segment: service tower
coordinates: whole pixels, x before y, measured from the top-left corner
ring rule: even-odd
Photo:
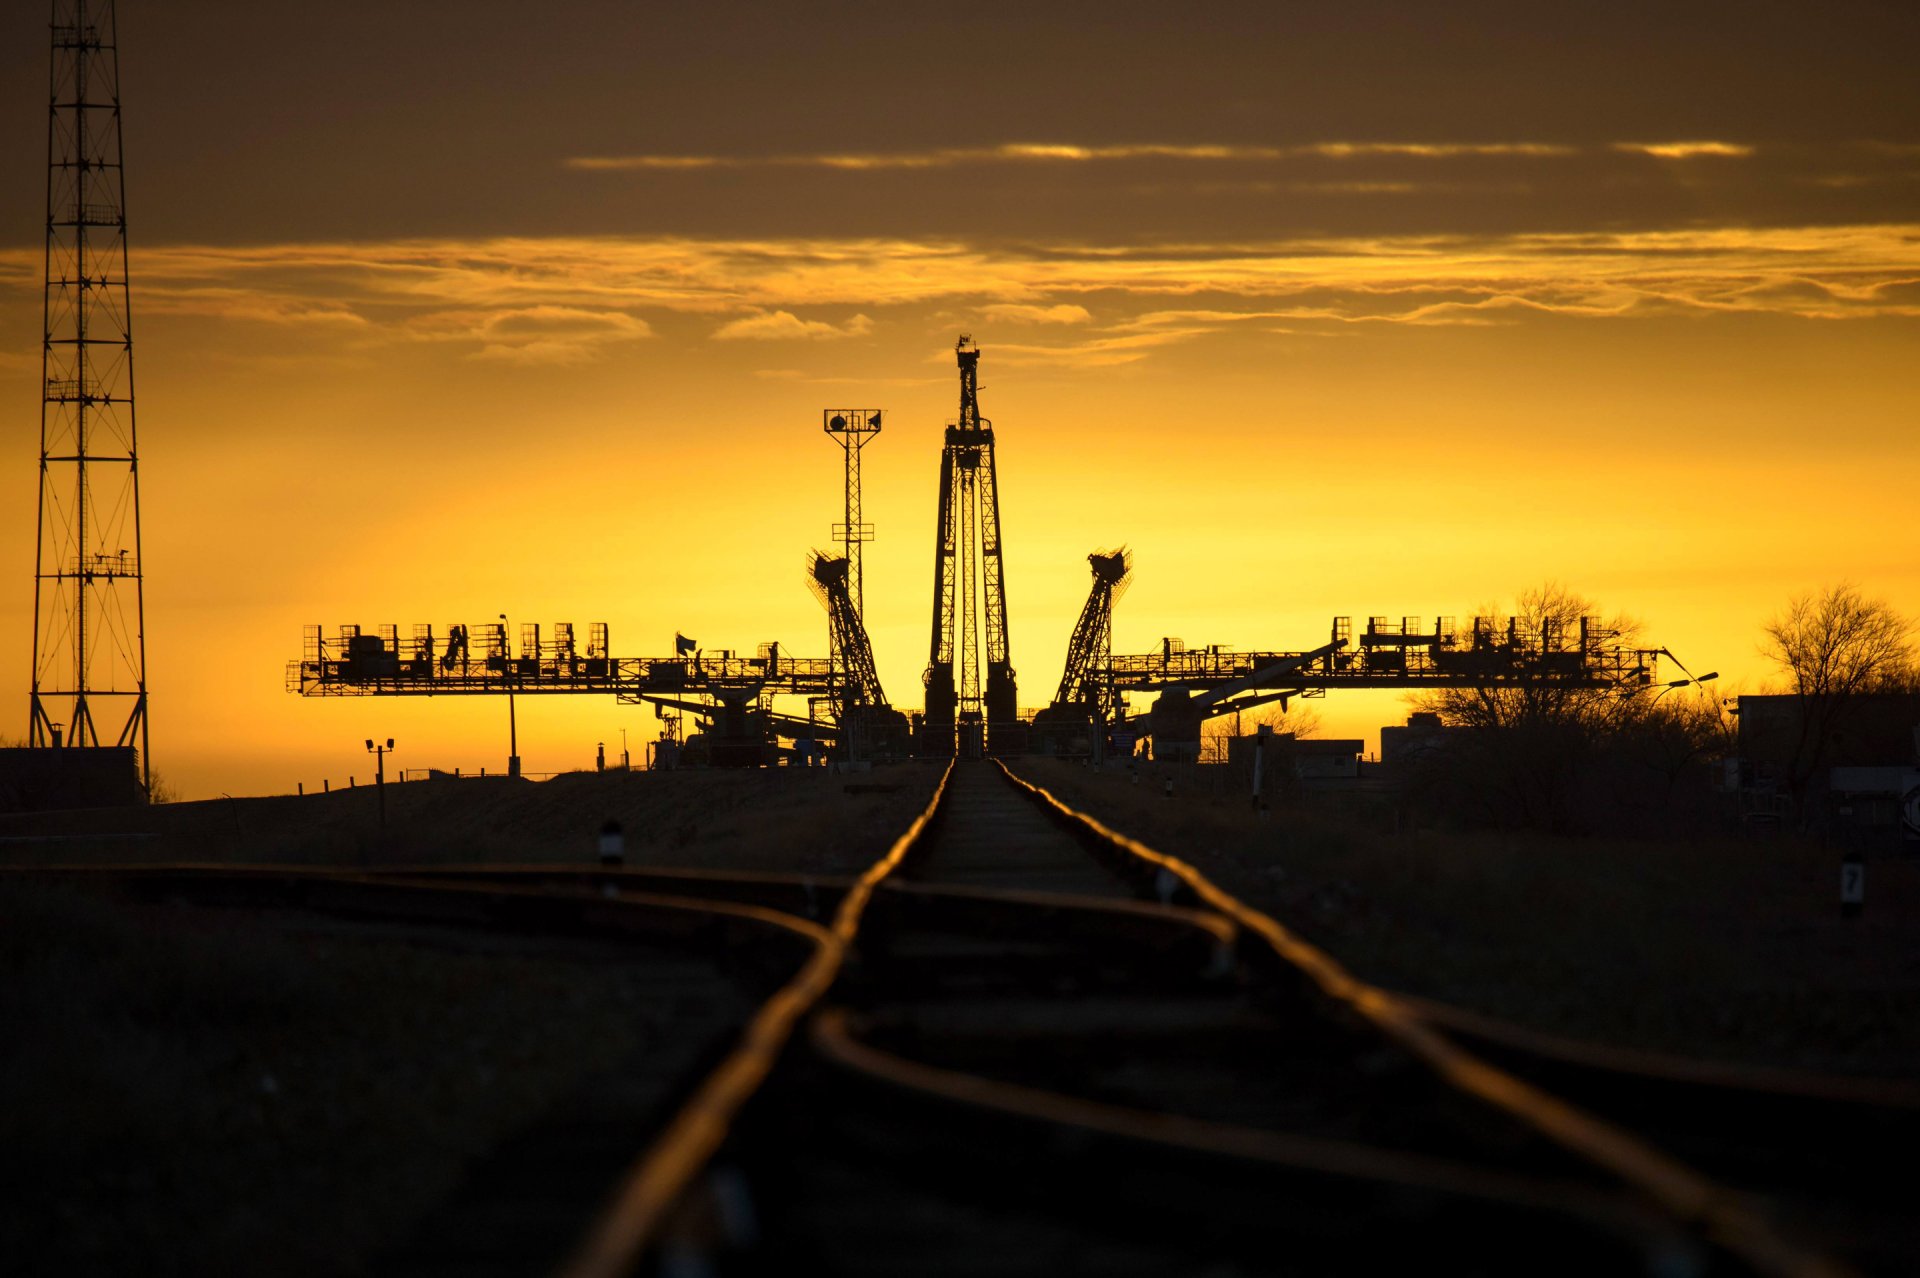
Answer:
[[[959,418],[947,426],[942,456],[929,667],[925,675],[926,700],[920,751],[927,754],[1006,752],[1020,749],[1015,674],[1010,666],[992,422],[980,416],[977,399],[977,369],[980,352],[964,334],[955,345],[961,384]],[[985,687],[982,691],[981,666],[983,630],[985,654]]]

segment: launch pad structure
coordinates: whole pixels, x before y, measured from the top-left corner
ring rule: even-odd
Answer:
[[[1361,635],[1337,617],[1327,643],[1309,650],[1190,649],[1169,638],[1155,654],[1114,655],[1112,614],[1133,569],[1126,549],[1091,554],[1092,590],[1070,637],[1055,699],[1040,711],[1021,711],[1010,647],[995,427],[979,408],[980,348],[963,333],[954,346],[959,382],[958,415],[945,424],[940,458],[930,634],[921,712],[908,716],[887,702],[866,628],[863,552],[874,533],[862,510],[861,454],[882,430],[882,409],[824,409],[823,429],[845,452],[842,516],[831,532],[842,553],[809,557],[806,580],[827,612],[828,656],[796,658],[770,642],[748,656],[678,640],[670,657],[614,657],[604,623],[594,623],[580,646],[571,625],[522,625],[516,653],[505,621],[446,627],[307,628],[301,657],[288,666],[288,688],[308,696],[508,696],[563,695],[604,695],[698,717],[704,728],[684,741],[685,761],[749,766],[814,759],[830,749],[850,759],[1094,753],[1153,737],[1158,757],[1180,757],[1212,716],[1341,688],[1561,686],[1624,690],[1655,686],[1660,649],[1630,648],[1590,618],[1574,634],[1497,619],[1370,619]],[[116,767],[135,777],[140,798],[151,788],[142,545],[114,0],[52,0],[41,434],[31,710],[25,768],[68,772],[104,794]],[[779,710],[779,697],[805,698],[805,715]],[[1151,710],[1132,713],[1128,698],[1150,695]]]
[[[1023,752],[1025,731],[1018,718],[1016,681],[1009,654],[993,424],[979,413],[977,376],[980,351],[969,336],[962,335],[955,346],[960,380],[959,415],[946,428],[941,463],[934,571],[933,617],[919,753],[933,755],[958,751],[964,756]],[[982,642],[985,648],[984,691],[982,685]]]
[[[1309,650],[1193,648],[1167,638],[1154,653],[1113,654],[1113,610],[1131,578],[1132,556],[1126,549],[1091,554],[1092,588],[1067,645],[1063,674],[1051,705],[1022,713],[1009,652],[993,424],[978,412],[979,348],[963,335],[955,347],[960,383],[960,416],[946,425],[941,453],[930,644],[923,713],[907,716],[887,702],[861,608],[860,549],[873,533],[861,517],[859,452],[880,430],[881,410],[826,410],[823,428],[846,448],[844,520],[833,529],[843,555],[811,554],[806,579],[828,615],[829,657],[794,657],[768,642],[749,657],[678,641],[671,657],[614,657],[604,622],[591,625],[581,648],[571,624],[522,624],[516,654],[505,622],[414,629],[342,627],[333,636],[309,625],[302,656],[288,667],[288,688],[308,696],[382,696],[594,694],[694,714],[704,726],[684,743],[684,762],[748,766],[815,759],[826,748],[847,759],[1036,754],[1099,756],[1151,737],[1156,759],[1194,758],[1206,719],[1340,688],[1400,689],[1533,687],[1598,688],[1628,693],[1655,685],[1660,649],[1631,647],[1594,617],[1568,628],[1481,616],[1460,627],[1453,618],[1371,617],[1357,636],[1350,618],[1336,616],[1326,642]],[[776,710],[781,696],[806,699],[805,716]],[[1128,697],[1151,695],[1147,711],[1130,713]]]

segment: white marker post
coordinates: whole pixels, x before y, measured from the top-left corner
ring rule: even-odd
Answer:
[[[598,837],[598,847],[600,863],[604,868],[617,868],[623,865],[624,857],[624,837],[621,825],[618,821],[609,819],[602,827]]]
[[[1843,918],[1851,919],[1859,916],[1863,911],[1865,873],[1864,858],[1858,850],[1850,850],[1843,857],[1841,869],[1841,913]]]

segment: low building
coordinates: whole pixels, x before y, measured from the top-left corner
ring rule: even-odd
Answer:
[[[1380,731],[1380,760],[1382,768],[1391,775],[1419,765],[1436,751],[1446,748],[1449,734],[1458,730],[1446,728],[1437,712],[1412,712],[1403,726],[1383,726]]]
[[[1796,695],[1742,695],[1738,700],[1738,754],[1744,786],[1787,786],[1796,774],[1811,778],[1814,789],[1824,789],[1831,768],[1903,766],[1914,762],[1920,747],[1920,694],[1892,693],[1844,697],[1812,708],[1816,728],[1822,716],[1830,727],[1823,742],[1815,739],[1821,734],[1808,728],[1809,707],[1806,700]]]
[[[1838,825],[1859,833],[1862,842],[1920,844],[1920,767],[1910,766],[1833,767],[1828,775],[1828,802]]]
[[[1358,739],[1298,738],[1289,732],[1265,735],[1267,755],[1264,767],[1278,770],[1271,775],[1290,775],[1303,781],[1346,780],[1359,778],[1364,742]],[[1255,745],[1264,738],[1257,734],[1246,734],[1227,738],[1227,763],[1234,766],[1251,767]]]
[[[139,773],[137,751],[130,747],[66,747],[0,747],[0,812],[20,812],[141,805],[147,801]]]

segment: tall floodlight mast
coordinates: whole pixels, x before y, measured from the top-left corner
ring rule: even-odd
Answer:
[[[828,409],[823,411],[823,431],[843,447],[845,464],[844,519],[833,526],[832,537],[844,546],[846,591],[854,620],[863,622],[863,581],[862,552],[864,544],[874,539],[873,525],[863,521],[861,485],[861,451],[882,429],[882,410]],[[858,679],[852,655],[843,648],[841,628],[829,626],[829,657],[836,674],[835,705],[842,704],[849,683]]]
[[[872,523],[863,522],[861,488],[861,451],[882,429],[882,410],[827,409],[823,413],[823,431],[840,443],[845,452],[844,521],[833,527],[832,538],[842,544],[848,565],[848,587],[854,613],[863,619],[863,545],[875,539]]]
[[[926,694],[923,751],[946,753],[958,746],[965,754],[1018,749],[1016,674],[1010,666],[992,423],[979,415],[977,391],[978,348],[963,334],[955,346],[960,376],[960,415],[946,430],[942,456],[930,660],[925,677]],[[981,687],[981,648],[984,631],[986,688]]]
[[[44,293],[43,392],[30,745],[138,748],[144,783],[150,780],[137,454],[114,8],[112,0],[53,0]]]

